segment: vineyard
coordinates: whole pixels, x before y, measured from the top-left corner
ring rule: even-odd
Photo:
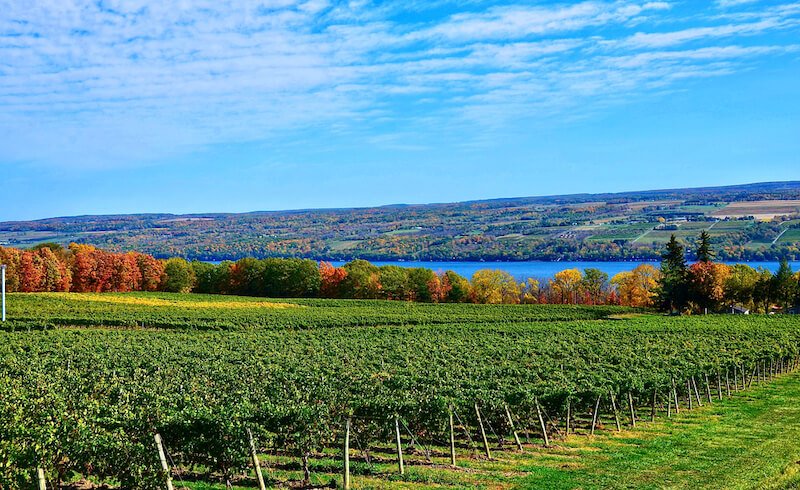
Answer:
[[[343,485],[342,468],[350,458],[351,482],[367,476],[386,482],[404,481],[403,466],[397,461],[403,452],[413,452],[415,465],[463,466],[532,444],[548,446],[569,433],[590,434],[665,416],[727,396],[798,366],[800,318],[785,316],[661,317],[613,307],[434,305],[374,301],[274,300],[145,293],[120,295],[11,295],[8,322],[0,336],[0,488],[34,488],[39,468],[51,484],[82,479],[128,488],[164,488],[168,474],[188,481],[231,482],[244,487],[258,486],[253,459],[272,469],[292,469],[296,479],[271,475],[265,485]],[[399,466],[391,473],[376,472],[375,465],[388,461]],[[153,439],[157,433],[165,446],[162,462]]]

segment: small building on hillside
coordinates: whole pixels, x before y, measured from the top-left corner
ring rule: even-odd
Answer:
[[[741,306],[737,305],[731,305],[730,310],[730,314],[739,315],[748,315],[750,314],[750,310]]]

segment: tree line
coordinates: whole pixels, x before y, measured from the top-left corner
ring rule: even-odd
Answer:
[[[603,304],[658,308],[671,312],[718,312],[736,304],[755,311],[769,312],[776,307],[787,309],[800,303],[800,274],[794,274],[785,260],[775,274],[763,268],[755,269],[745,264],[729,265],[715,262],[708,233],[702,232],[696,250],[697,262],[688,265],[684,246],[673,236],[666,246],[660,269],[646,263],[612,277],[598,269],[569,269],[558,272],[550,279],[529,278],[522,283],[505,271],[490,269],[479,270],[469,279],[451,270],[439,272],[426,268],[411,268],[392,265],[377,266],[365,260],[354,260],[340,267],[309,259],[291,258],[243,259],[216,264],[173,258],[162,260],[138,252],[112,253],[87,245],[73,244],[66,248],[53,244],[42,244],[27,250],[0,247],[0,263],[8,265],[7,284],[9,291],[34,292],[62,291],[91,292],[166,291],[285,298],[379,299],[407,301],[496,304]]]
[[[794,273],[785,259],[781,261],[778,270],[774,273],[762,267],[755,269],[745,264],[730,265],[714,262],[716,255],[711,246],[709,234],[705,230],[700,234],[696,251],[697,261],[691,265],[687,264],[685,247],[672,235],[662,256],[659,285],[656,290],[655,303],[661,310],[676,314],[687,312],[719,312],[735,306],[763,313],[769,313],[776,310],[789,310],[800,305],[800,273]]]
[[[391,265],[377,266],[365,260],[354,260],[337,268],[330,263],[298,258],[247,258],[215,264],[198,261],[188,262],[180,257],[162,260],[137,252],[117,253],[105,251],[89,245],[72,244],[67,249],[55,244],[42,244],[27,250],[0,247],[0,262],[7,265],[7,289],[12,292],[118,292],[147,291],[186,292],[284,298],[382,299],[407,301],[497,304],[620,304],[632,306],[651,306],[653,293],[657,285],[658,270],[650,265],[643,265],[610,278],[605,272],[595,269],[561,271],[549,280],[529,279],[521,283],[505,271],[490,269],[479,270],[469,279],[451,270],[439,272],[426,268],[410,268]]]

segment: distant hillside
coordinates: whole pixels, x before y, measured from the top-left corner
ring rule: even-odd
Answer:
[[[453,203],[384,206],[372,208],[295,210],[230,214],[221,213],[185,215],[155,214],[63,217],[32,221],[0,223],[0,245],[27,247],[44,242],[89,243],[115,251],[136,250],[164,257],[177,255],[204,260],[236,259],[245,256],[294,256],[318,259],[427,260],[618,260],[657,258],[671,233],[685,241],[690,249],[696,236],[704,229],[710,232],[722,259],[751,260],[800,259],[800,181],[716,187],[511,198]]]

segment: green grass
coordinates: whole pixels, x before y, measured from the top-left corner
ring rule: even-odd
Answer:
[[[800,229],[789,229],[782,235],[778,241],[778,243],[795,243],[800,242]]]
[[[767,485],[773,488],[795,488],[800,482],[797,463],[800,458],[800,376],[794,374],[745,393],[671,420],[643,425],[634,432],[602,437],[593,445],[600,451],[581,451],[581,469],[568,472],[570,488],[751,488]],[[537,483],[536,477],[528,479],[527,483]]]
[[[658,223],[639,223],[627,225],[604,225],[597,229],[587,240],[592,241],[633,240],[640,236],[644,233],[652,229]]]
[[[732,220],[728,221],[720,221],[716,223],[712,229],[712,231],[718,230],[719,231],[740,231],[755,224],[753,220]]]

